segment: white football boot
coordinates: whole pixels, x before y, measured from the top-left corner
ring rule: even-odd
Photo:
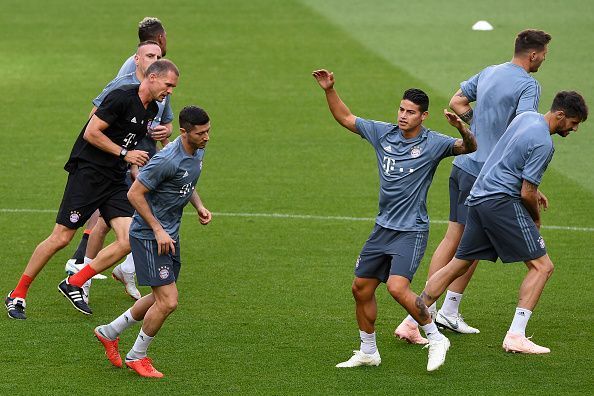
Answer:
[[[336,367],[340,368],[347,367],[370,366],[379,366],[381,362],[381,358],[378,350],[372,354],[365,354],[359,350],[355,350],[353,356],[348,360],[344,362],[337,364]]]

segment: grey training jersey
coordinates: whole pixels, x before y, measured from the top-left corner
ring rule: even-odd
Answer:
[[[183,148],[181,137],[178,137],[155,155],[140,171],[137,180],[150,190],[146,197],[153,214],[171,238],[178,239],[179,229],[184,207],[189,201],[194,190],[201,172],[204,149],[199,149],[192,155],[187,154]],[[139,239],[155,239],[153,231],[136,211],[130,229],[130,235]]]
[[[509,126],[493,150],[482,169],[466,201],[467,205],[472,206],[490,199],[509,198],[520,199],[521,195],[522,180],[526,180],[533,184],[537,185],[541,184],[542,177],[554,153],[554,148],[548,125],[545,120],[543,115],[535,112],[526,112],[515,118]]]
[[[134,54],[128,58],[121,67],[116,77],[132,73],[134,73],[136,69],[136,65],[134,61],[135,54]]]
[[[507,62],[499,65],[489,66],[468,80],[461,83],[460,87],[462,92],[471,102],[476,101],[473,117],[470,128],[476,138],[478,147],[475,152],[457,157],[452,164],[476,177],[498,141],[514,118],[521,113],[529,111],[538,111],[538,107],[540,95],[540,87],[537,81],[532,77],[521,67],[510,62]]]
[[[425,231],[429,229],[429,221],[426,205],[427,193],[436,169],[441,159],[453,155],[453,147],[456,139],[427,129],[423,127],[419,135],[411,139],[405,139],[397,125],[381,122],[357,118],[356,127],[360,135],[371,143],[376,152],[380,181],[379,204],[379,212],[376,219],[376,223],[385,228],[400,231]]]

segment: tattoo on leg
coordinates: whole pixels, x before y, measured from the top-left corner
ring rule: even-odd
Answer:
[[[424,321],[430,318],[430,315],[427,307],[423,301],[422,297],[418,296],[416,299],[415,304],[416,308],[417,308],[420,319]]]
[[[429,295],[423,290],[421,294],[420,293],[420,297],[427,306],[434,302],[436,299]]]

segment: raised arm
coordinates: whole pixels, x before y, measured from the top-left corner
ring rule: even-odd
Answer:
[[[521,191],[521,200],[538,228],[540,228],[541,224],[539,206],[539,201],[538,186],[524,179],[523,180]]]
[[[477,147],[477,143],[474,135],[467,127],[457,115],[444,109],[444,114],[447,120],[453,127],[457,128],[463,139],[457,139],[454,144],[453,153],[455,155],[465,154],[470,153],[476,151]]]
[[[322,69],[312,72],[313,77],[315,78],[320,86],[325,92],[328,105],[333,116],[338,123],[347,129],[355,133],[358,133],[356,127],[356,116],[352,114],[349,109],[340,98],[334,87],[335,80],[332,72]]]
[[[449,106],[462,120],[468,124],[470,124],[473,116],[473,110],[470,105],[470,101],[463,93],[460,88],[454,95],[449,102]]]

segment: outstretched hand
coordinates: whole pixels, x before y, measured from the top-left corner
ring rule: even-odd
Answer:
[[[325,91],[330,89],[333,88],[335,82],[333,73],[325,69],[319,69],[321,70],[316,70],[312,72],[313,77],[316,79],[321,88],[325,90]]]
[[[451,125],[459,130],[463,128],[464,126],[463,122],[458,115],[445,109],[444,110],[444,115],[450,125]]]

